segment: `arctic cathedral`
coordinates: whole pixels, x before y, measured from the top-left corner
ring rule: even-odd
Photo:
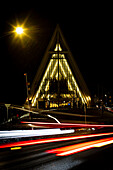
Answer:
[[[82,107],[85,105],[89,106],[91,102],[91,100],[90,93],[86,84],[83,78],[79,69],[67,43],[59,26],[58,24],[48,45],[39,68],[38,69],[35,77],[31,87],[31,103],[32,107],[43,108],[51,108],[68,107],[75,108]]]

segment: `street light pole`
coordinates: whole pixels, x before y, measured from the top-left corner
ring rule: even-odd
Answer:
[[[26,78],[26,87],[27,93],[28,105],[28,106],[30,110],[29,98],[28,86],[27,73],[24,74],[24,75]]]
[[[7,109],[7,122],[8,120],[8,108],[9,108],[11,104],[5,104],[5,105]]]
[[[26,83],[27,95],[27,99],[28,97],[28,84],[27,77],[27,73],[24,74],[24,75],[26,78]]]

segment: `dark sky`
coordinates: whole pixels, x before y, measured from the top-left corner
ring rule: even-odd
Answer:
[[[60,25],[62,31],[74,57],[83,76],[93,96],[97,91],[99,86],[101,92],[103,88],[105,92],[112,92],[113,82],[112,73],[113,75],[112,66],[112,55],[113,57],[112,42],[113,36],[112,15],[111,4],[92,3],[76,4],[73,0],[73,5],[71,2],[55,1],[51,4],[46,2],[35,4],[34,3],[25,5],[24,3],[20,4],[2,4],[0,7],[0,102],[4,103],[9,103],[20,104],[24,103],[26,96],[26,92],[24,72],[28,72],[28,79],[32,85],[32,82],[34,77],[44,53],[53,32],[57,23]],[[14,34],[10,32],[14,29],[11,25],[16,26],[17,22],[21,24],[24,22],[25,28],[28,28],[27,33],[29,37],[25,36],[22,41],[16,37],[14,40]]]

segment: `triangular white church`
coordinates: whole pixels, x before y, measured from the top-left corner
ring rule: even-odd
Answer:
[[[40,65],[39,69],[38,69],[31,88],[32,106],[35,106],[39,108],[45,108],[64,107],[80,107],[84,105],[89,105],[91,101],[90,93],[84,80],[77,65],[71,52],[68,46],[60,28],[59,25],[57,25],[50,42],[47,48],[44,56],[42,59],[41,65]]]

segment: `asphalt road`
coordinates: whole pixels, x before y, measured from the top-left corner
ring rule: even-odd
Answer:
[[[26,145],[22,146],[18,145],[18,142],[16,147],[11,147],[1,148],[0,151],[0,168],[1,170],[5,169],[10,170],[19,170],[23,169],[30,170],[28,169],[39,170],[60,170],[75,169],[79,170],[80,169],[99,169],[112,170],[113,168],[112,162],[113,150],[113,144],[106,145],[102,147],[93,147],[87,150],[82,151],[66,156],[59,156],[55,153],[60,153],[56,149],[63,148],[63,152],[65,150],[64,148],[68,146],[79,146],[80,143],[80,149],[82,147],[81,144],[87,143],[88,141],[88,147],[90,143],[91,142],[109,139],[113,138],[113,135],[108,135],[106,136],[85,138],[81,139],[61,141],[53,142],[38,144],[31,145],[27,145],[28,142],[26,142]],[[52,140],[54,139],[52,138],[48,138]]]
[[[5,145],[0,144],[0,170],[6,169],[9,170],[19,170],[23,169],[27,170],[31,169],[36,170],[66,170],[70,169],[75,170],[73,169],[80,170],[90,170],[94,169],[98,170],[113,170],[112,160],[113,152],[113,137],[112,124],[108,127],[102,124],[93,133],[106,133],[110,132],[111,134],[89,137],[76,138],[72,139],[60,140],[62,136],[62,138],[75,136],[79,137],[81,135],[78,130],[72,134],[66,134],[65,136],[59,132],[55,137],[55,135],[51,136],[50,134],[43,137],[42,132],[36,142],[36,138],[31,138],[35,140],[34,141],[29,138],[29,142],[24,136],[24,141],[19,141],[18,133],[17,135],[16,142],[11,145],[4,147]],[[62,124],[58,122],[61,117],[61,114],[55,113],[51,116],[44,115],[38,114],[38,122],[32,122],[33,127],[38,127],[36,125],[45,126],[42,128],[65,128],[61,130],[71,130],[70,128],[74,126],[75,128],[77,130],[76,124],[74,125],[64,125],[61,120]],[[7,130],[22,129],[26,130],[31,129],[31,122],[23,123],[16,123],[15,125],[13,121],[2,125],[0,130]],[[113,120],[113,115],[106,113],[101,119],[101,120],[109,122]],[[71,114],[67,113],[62,113],[63,118],[66,117],[67,121],[69,116],[72,116],[72,118],[71,122],[76,120]],[[86,118],[90,120],[93,118],[93,121],[98,119],[96,116],[90,116]],[[83,114],[81,118],[79,114],[78,117],[81,120],[85,118]],[[46,122],[46,127],[44,123],[40,125],[40,121]],[[56,122],[55,118],[57,118],[57,125],[52,122]],[[86,126],[82,124],[80,128],[83,128]],[[101,127],[105,131],[101,132]],[[53,134],[55,134],[55,130],[53,129]],[[52,124],[48,123],[49,119]],[[23,135],[31,135],[27,133]],[[7,139],[7,144],[12,140],[8,141]],[[87,132],[84,134],[89,135]],[[33,144],[29,144],[30,141]],[[93,127],[92,125],[93,129],[96,129]],[[76,118],[77,120],[77,115]],[[7,134],[10,135],[12,134]]]

